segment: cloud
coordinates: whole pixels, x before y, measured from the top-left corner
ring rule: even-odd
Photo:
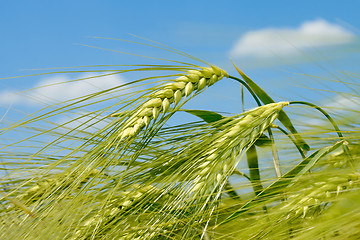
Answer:
[[[319,104],[326,112],[332,116],[337,124],[358,124],[358,116],[360,113],[360,97],[348,94],[339,94],[330,98],[326,98]],[[315,127],[331,127],[330,121],[323,116],[321,116],[317,111],[313,110],[308,112],[302,111],[300,116],[294,120],[294,124],[297,125],[300,130],[308,129],[312,129]]]
[[[0,92],[0,106],[4,106],[11,105],[15,103],[21,102],[22,97],[21,96],[16,94],[15,91],[7,90]]]
[[[317,20],[304,22],[297,28],[269,28],[252,31],[247,32],[240,37],[235,44],[229,54],[231,58],[251,57],[255,58],[268,57],[272,57],[278,55],[291,55],[298,54],[299,50],[303,50],[309,48],[340,45],[352,42],[355,38],[355,35],[342,27],[338,25],[330,23],[324,20],[319,19]]]
[[[332,112],[349,111],[355,111],[359,112],[360,106],[360,97],[356,96],[350,96],[336,95],[327,106],[329,109],[328,111]]]
[[[65,76],[56,75],[42,80],[35,85],[33,90],[24,95],[25,94],[17,94],[15,91],[7,90],[0,92],[0,105],[19,104],[26,104],[49,103],[64,101],[83,96],[103,90],[118,86],[124,83],[124,79],[117,75],[113,75],[91,78],[97,75],[95,74],[83,74],[78,77],[78,79],[84,78],[84,80],[76,81],[70,81],[71,79]]]

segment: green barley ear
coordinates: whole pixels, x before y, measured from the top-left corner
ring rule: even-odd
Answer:
[[[65,190],[69,188],[80,188],[89,181],[89,179],[100,173],[97,169],[94,169],[87,173],[88,174],[83,173],[81,178],[77,173],[62,173],[56,174],[52,176],[38,181],[33,185],[27,188],[23,193],[16,196],[17,199],[29,205],[52,195],[53,196],[59,196]],[[60,197],[57,198],[60,199]]]
[[[72,239],[77,239],[81,237],[86,238],[86,237],[90,238],[94,230],[100,226],[100,229],[102,229],[102,234],[108,232],[113,222],[120,222],[123,224],[131,225],[131,218],[126,219],[123,215],[135,208],[136,204],[140,203],[145,200],[154,198],[161,199],[157,202],[166,201],[167,195],[162,193],[161,189],[158,189],[150,185],[146,186],[140,186],[135,184],[131,186],[132,190],[120,192],[115,195],[108,201],[109,203],[102,209],[100,208],[95,211],[90,212],[83,220],[82,222],[78,224],[77,229]],[[125,231],[120,234],[117,234],[116,237],[120,239],[136,239],[137,233],[128,233]],[[144,219],[138,219],[139,222],[146,220]]]
[[[325,209],[327,205],[331,204],[331,202],[335,202],[337,197],[341,194],[351,191],[354,188],[358,188],[359,184],[360,174],[357,172],[346,172],[342,171],[342,174],[332,174],[329,176],[322,176],[321,180],[311,179],[311,184],[307,187],[289,196],[287,203],[281,208],[289,210],[288,218],[302,217],[301,218],[313,217],[321,213],[321,211]],[[301,184],[305,184],[303,180]]]
[[[319,218],[312,222],[311,227],[308,231],[304,231],[297,235],[296,240],[313,238],[311,237],[316,235],[317,239],[334,239],[338,240],[347,239],[359,239],[360,231],[360,192],[357,188],[357,191],[352,191],[344,194],[344,196],[337,199],[337,201],[330,205],[328,211],[321,215]]]
[[[125,123],[125,128],[120,134],[120,138],[121,140],[133,137],[139,133],[144,127],[149,125],[151,120],[156,120],[159,116],[160,113],[166,113],[171,105],[178,106],[182,98],[190,96],[193,92],[199,92],[208,86],[212,85],[223,78],[229,76],[227,72],[215,66],[205,67],[195,70],[188,70],[187,73],[160,87],[160,90],[150,95],[150,98],[140,106],[139,110]],[[116,116],[116,113],[111,116]]]
[[[273,122],[277,117],[280,111],[289,102],[279,102],[265,105],[246,112],[238,116],[225,119],[221,129],[216,129],[200,136],[178,154],[161,156],[157,161],[165,163],[159,167],[154,167],[154,161],[145,162],[140,168],[128,173],[132,180],[142,181],[143,186],[156,183],[168,196],[167,201],[159,203],[157,199],[152,199],[152,202],[144,201],[129,213],[133,218],[142,219],[149,219],[133,229],[141,228],[147,234],[155,234],[162,231],[149,226],[168,226],[168,222],[173,222],[172,229],[180,232],[184,239],[193,239],[192,234],[203,234],[208,226],[210,219],[214,213],[213,209],[218,206],[218,201],[230,176],[239,162],[243,153],[250,147]],[[140,210],[144,208],[150,209],[154,207],[158,205],[156,213]],[[201,230],[194,233],[194,225]],[[139,239],[146,236],[141,234]],[[126,227],[122,231],[130,230]],[[187,217],[191,213],[192,218]],[[119,226],[111,226],[115,228]]]
[[[288,102],[280,102],[278,103],[268,104],[254,109],[244,113],[244,116],[235,119],[225,125],[223,130],[214,136],[215,141],[208,146],[209,151],[205,152],[197,161],[197,170],[199,173],[193,182],[191,192],[198,194],[201,189],[208,191],[212,186],[204,186],[210,184],[209,177],[214,181],[209,185],[223,187],[223,185],[234,169],[237,163],[237,158],[257,140],[262,134],[273,122],[277,118],[280,111],[283,107],[288,105]]]
[[[360,174],[349,169],[341,169],[343,170],[315,172],[302,176],[290,187],[283,191],[284,195],[277,199],[283,202],[271,210],[273,222],[269,224],[265,223],[259,232],[257,224],[253,226],[258,239],[277,239],[281,236],[289,236],[293,239],[325,239],[329,239],[324,237],[326,234],[331,239],[357,239],[345,237],[344,232],[339,232],[339,238],[332,238],[329,236],[341,228],[336,227],[332,231],[328,224],[338,225],[338,222],[333,219],[329,211],[340,201],[350,193],[359,193]],[[349,205],[345,207],[350,210],[354,209],[355,205]],[[359,214],[350,214],[346,217],[352,218]],[[340,218],[344,218],[346,215],[343,211]],[[337,219],[341,225],[345,221]],[[329,220],[327,223],[321,222],[325,220]],[[328,231],[323,231],[325,227]],[[312,237],[317,235],[317,238]],[[276,201],[272,200],[270,203]],[[319,232],[316,234],[313,232]]]

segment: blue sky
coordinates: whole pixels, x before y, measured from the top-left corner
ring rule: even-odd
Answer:
[[[0,54],[0,78],[38,73],[24,69],[32,69],[102,64],[130,64],[143,60],[112,52],[86,47],[78,44],[82,44],[154,56],[163,56],[159,50],[152,48],[144,48],[119,41],[89,38],[91,36],[127,39],[134,40],[130,33],[169,45],[224,68],[234,75],[236,74],[229,59],[232,58],[238,66],[277,98],[312,98],[305,88],[296,88],[300,85],[320,87],[324,84],[293,73],[305,73],[328,78],[330,72],[345,70],[359,73],[358,64],[360,18],[358,17],[359,1],[331,1],[327,0],[309,1],[186,1],[121,1],[109,0],[95,1],[91,0],[63,1],[5,1],[1,3],[0,26],[1,35]],[[0,80],[0,119],[6,114],[6,118],[16,118],[16,109],[31,112],[37,108],[36,104],[28,104],[25,98],[11,96],[10,92],[21,90],[71,78],[67,76],[45,76]],[[222,99],[210,105],[209,109],[237,112],[240,105],[231,104],[239,100],[238,93],[239,87],[230,81],[220,84],[209,92],[208,97],[199,98],[192,107],[204,108],[210,98]],[[47,98],[53,97],[61,100],[81,94],[94,91],[81,85],[72,85],[71,89],[50,89],[36,92]],[[111,87],[125,80],[120,77],[114,77],[102,81],[101,87]],[[55,94],[68,90],[67,94]]]

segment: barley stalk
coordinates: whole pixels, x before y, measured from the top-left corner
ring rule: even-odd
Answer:
[[[178,105],[182,98],[190,96],[193,92],[198,92],[202,90],[206,87],[212,85],[223,78],[229,76],[227,72],[215,66],[205,67],[198,70],[189,70],[186,75],[180,76],[171,82],[163,86],[162,89],[152,94],[150,99],[143,103],[139,110],[125,123],[125,129],[120,134],[120,140],[130,138],[138,134],[144,127],[149,125],[151,120],[156,120],[162,112],[164,115],[168,110],[171,104]],[[114,114],[111,116],[115,116],[118,114]]]
[[[223,125],[222,131],[216,130],[209,140],[209,135],[204,136],[201,143],[195,142],[186,148],[184,154],[178,154],[179,158],[176,157],[170,162],[166,166],[172,169],[163,168],[163,172],[169,172],[172,174],[166,175],[160,174],[159,181],[164,182],[169,182],[172,184],[166,186],[162,186],[160,191],[153,187],[150,189],[148,183],[155,183],[158,181],[152,178],[142,183],[140,187],[134,188],[125,194],[121,200],[116,200],[116,204],[110,203],[106,208],[107,213],[100,215],[112,218],[116,215],[118,219],[124,220],[134,218],[141,220],[141,225],[137,226],[127,226],[125,223],[120,225],[124,232],[131,232],[133,227],[137,230],[135,235],[128,235],[135,239],[139,236],[141,239],[164,232],[168,228],[173,230],[181,229],[185,226],[180,226],[182,221],[175,221],[174,225],[168,226],[175,218],[181,219],[183,214],[187,211],[192,212],[195,205],[198,211],[203,211],[209,200],[203,201],[206,203],[198,205],[194,203],[199,201],[205,197],[213,196],[212,191],[216,191],[217,197],[221,194],[222,189],[233,171],[243,150],[250,146],[272,123],[277,117],[280,110],[289,103],[285,102],[279,102],[259,107],[244,113],[239,117],[233,117],[231,121]],[[94,226],[100,222],[104,223],[106,220],[100,218],[100,216],[93,216],[83,226]],[[140,209],[144,208],[148,209],[149,205],[153,206],[157,205],[156,215]],[[192,220],[196,223],[189,221],[189,225],[193,224],[198,225],[203,222],[204,217],[200,217]],[[187,159],[186,151],[198,153],[195,158]],[[149,197],[151,192],[160,197]],[[141,189],[148,188],[149,189],[146,193]],[[208,208],[203,214],[211,212]],[[148,166],[144,162],[144,170]],[[113,228],[112,223],[108,227]],[[89,227],[86,231],[93,228]],[[181,183],[180,187],[177,183]]]
[[[162,171],[172,173],[168,175],[160,175],[162,182],[170,182],[173,184],[163,188],[173,196],[171,201],[167,201],[162,208],[162,212],[173,212],[176,217],[178,212],[180,217],[184,209],[197,213],[198,218],[192,220],[199,222],[190,224],[197,224],[200,222],[205,222],[213,212],[210,208],[216,207],[216,201],[220,196],[225,185],[239,161],[242,153],[255,142],[258,137],[270,126],[277,117],[281,109],[289,103],[287,102],[279,102],[265,105],[243,113],[241,117],[232,117],[232,120],[226,119],[226,123],[220,129],[205,135],[190,145],[166,164],[167,168]],[[158,216],[162,219],[155,218],[147,224],[150,225],[154,222],[164,222],[168,221],[167,216]],[[189,154],[195,157],[188,158]]]
[[[201,227],[202,231],[206,232],[207,224],[217,205],[217,201],[221,195],[224,187],[241,158],[241,154],[256,141],[256,140],[273,122],[278,117],[279,111],[289,102],[279,102],[265,105],[243,113],[241,117],[232,117],[232,120],[226,119],[225,124],[220,129],[205,135],[190,145],[181,153],[174,157],[172,161],[166,165],[170,169],[163,169],[163,171],[171,173],[169,176],[161,175],[162,181],[171,182],[174,184],[164,188],[167,192],[171,193],[172,199],[164,203],[161,209],[162,212],[173,212],[172,216],[181,218],[184,211],[192,212],[196,217],[187,222],[185,228],[192,229],[194,225]],[[156,223],[165,223],[169,221],[169,216],[159,214],[147,223],[149,226]],[[189,155],[195,156],[188,159]]]

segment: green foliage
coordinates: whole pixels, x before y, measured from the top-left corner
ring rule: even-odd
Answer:
[[[355,239],[359,234],[359,142],[359,132],[354,125],[341,119],[339,127],[327,112],[311,103],[306,105],[322,111],[336,129],[325,132],[316,128],[303,134],[295,129],[293,121],[287,113],[296,102],[280,102],[276,102],[259,86],[234,65],[242,79],[228,75],[225,71],[187,54],[159,44],[159,48],[199,62],[203,67],[190,63],[168,60],[172,65],[135,65],[123,66],[106,74],[146,73],[146,76],[116,87],[47,107],[23,120],[2,128],[0,134],[3,140],[15,133],[27,133],[23,139],[14,139],[1,147],[0,157],[2,161],[1,178],[0,239],[7,239],[291,239]],[[239,81],[250,93],[260,106],[232,116],[225,116],[212,111],[183,109],[183,105],[199,94],[205,94],[208,87],[216,88],[216,81],[227,81],[227,77]],[[197,116],[201,121],[174,125],[170,120],[178,117],[179,111]],[[73,118],[62,124],[56,124],[52,118],[66,114]],[[340,127],[353,130],[348,136],[340,131]],[[273,159],[266,156],[267,151],[272,153]],[[76,72],[80,70],[56,72]]]

